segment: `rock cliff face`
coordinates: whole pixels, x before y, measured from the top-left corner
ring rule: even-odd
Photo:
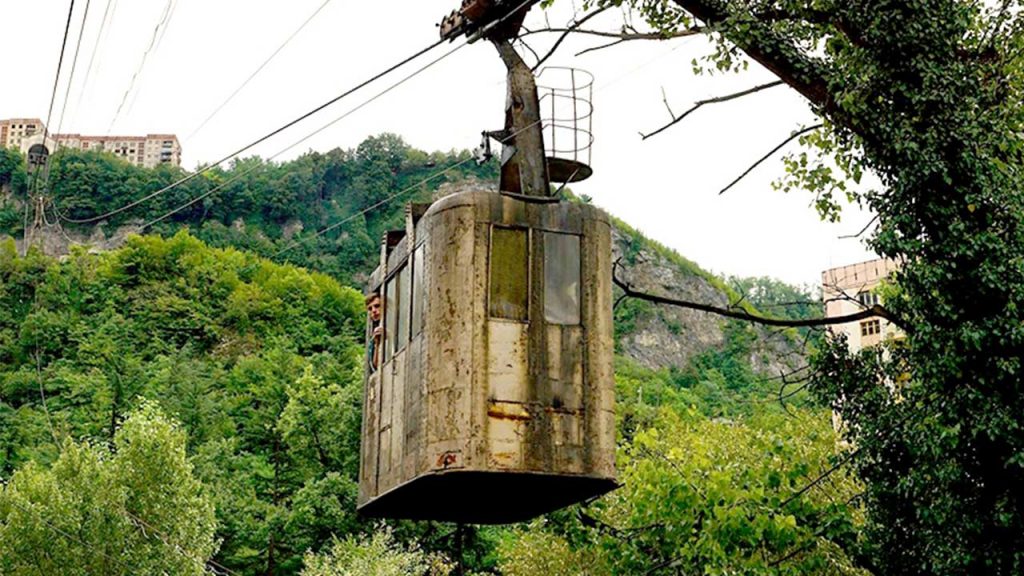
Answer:
[[[722,319],[703,312],[674,307],[649,305],[645,303],[638,306],[628,328],[620,327],[617,344],[620,352],[648,368],[685,367],[693,357],[711,348],[724,344]],[[613,235],[613,261],[619,261],[619,278],[644,291],[717,306],[728,306],[728,296],[704,278],[684,269],[649,247],[637,245],[637,238],[617,227]]]
[[[616,313],[617,351],[650,369],[676,368],[685,369],[696,356],[726,347],[726,319],[709,313],[671,306],[660,306],[634,300],[621,303]],[[645,238],[621,223],[616,222],[613,238],[613,261],[619,261],[618,277],[641,291],[724,308],[737,301],[738,297],[721,281],[678,254]],[[756,372],[766,375],[774,375],[798,367],[804,360],[794,333],[755,328],[755,337],[751,343],[749,361]]]

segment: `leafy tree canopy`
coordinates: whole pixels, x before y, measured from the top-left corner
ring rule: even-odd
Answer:
[[[698,27],[712,39],[712,51],[694,66],[700,72],[739,72],[755,60],[807,99],[820,118],[822,127],[800,138],[805,150],[787,158],[788,177],[780,186],[809,190],[824,218],[836,219],[840,199],[859,201],[878,215],[865,241],[879,254],[901,263],[886,307],[907,336],[886,355],[870,350],[855,358],[841,342],[824,348],[814,388],[841,413],[858,448],[852,461],[867,484],[870,551],[863,559],[880,574],[1018,574],[1024,571],[1024,504],[1019,487],[1024,484],[1024,438],[1019,421],[1024,409],[1021,368],[1024,345],[1024,190],[1022,158],[1024,12],[1019,2],[832,0],[598,0],[589,6],[627,5],[643,14],[654,29],[667,35],[682,28]],[[875,173],[882,186],[864,191],[851,186],[866,170]]]
[[[95,225],[109,234],[122,225],[143,226],[142,232],[170,235],[185,227],[214,246],[243,248],[274,259],[282,259],[332,274],[345,282],[364,275],[378,254],[378,241],[383,231],[401,226],[405,202],[428,200],[442,184],[469,178],[492,179],[496,176],[496,163],[479,166],[468,151],[428,153],[411,148],[399,135],[384,134],[367,138],[354,150],[335,149],[325,153],[310,152],[288,162],[274,162],[255,157],[239,158],[148,199],[142,200],[188,176],[188,172],[168,164],[152,169],[137,167],[109,153],[63,149],[52,156],[48,191],[65,226],[91,237]],[[3,190],[9,187],[15,198],[24,197],[26,176],[24,162],[19,152],[0,150],[0,233],[16,234],[21,228],[23,212],[3,203]],[[142,201],[129,210],[117,211],[135,201]],[[329,225],[333,227],[329,233],[316,234]]]
[[[529,526],[501,546],[501,568],[504,574],[669,574],[864,575],[844,550],[854,550],[861,516],[853,502],[861,488],[850,475],[840,474],[816,490],[799,492],[831,464],[837,449],[835,434],[818,412],[800,411],[792,418],[772,416],[741,420],[711,420],[694,413],[661,409],[651,426],[637,431],[620,454],[621,488],[589,506],[554,514]]]
[[[196,477],[203,482],[216,509],[222,543],[216,560],[236,571],[296,573],[306,550],[330,541],[331,533],[358,530],[354,509],[360,419],[363,304],[361,294],[323,275],[275,264],[235,250],[216,250],[183,232],[171,238],[132,237],[125,248],[100,255],[77,251],[60,262],[32,252],[25,258],[16,257],[12,241],[0,244],[0,383],[0,475],[6,476],[32,462],[44,465],[58,460],[65,437],[110,442],[126,417],[147,397],[183,424]],[[154,476],[153,491],[163,482]],[[26,477],[38,474],[28,467]]]
[[[214,509],[186,457],[185,432],[154,405],[147,402],[131,413],[115,434],[112,451],[97,444],[64,442],[61,455],[50,468],[33,463],[21,468],[0,490],[0,572],[14,576],[37,574],[60,574],[70,576],[152,574],[201,575],[207,573],[206,563],[216,550]]]

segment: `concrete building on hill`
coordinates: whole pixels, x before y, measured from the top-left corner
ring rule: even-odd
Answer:
[[[9,119],[0,121],[0,146],[21,150],[26,155],[31,146],[43,143],[51,154],[58,148],[67,148],[108,152],[116,155],[136,166],[151,168],[164,164],[180,166],[182,149],[177,137],[172,134],[151,134],[144,136],[93,136],[77,134],[48,134],[44,143],[44,123],[38,119]]]
[[[22,149],[22,144],[24,139],[43,132],[44,125],[41,119],[21,118],[8,119],[0,120],[0,147],[15,149]]]
[[[854,314],[881,302],[877,288],[890,274],[898,269],[896,262],[884,258],[830,269],[822,272],[822,293],[825,304],[825,317],[832,318]],[[876,317],[837,325],[831,328],[833,332],[845,334],[851,352],[856,352],[863,348],[876,345],[888,338],[897,338],[903,335],[898,328],[883,318]]]
[[[171,134],[150,134],[146,136],[90,136],[78,134],[58,134],[53,137],[59,147],[110,152],[135,165],[150,168],[164,164],[181,165],[181,146],[176,136]]]

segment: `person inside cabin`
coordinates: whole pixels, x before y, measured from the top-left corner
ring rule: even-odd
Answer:
[[[372,372],[376,371],[379,365],[383,329],[381,320],[382,316],[383,299],[379,293],[374,292],[367,296],[365,303],[369,314],[371,329],[371,337],[368,343],[367,352],[368,362],[369,368]]]

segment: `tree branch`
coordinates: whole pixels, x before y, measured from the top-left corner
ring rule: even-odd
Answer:
[[[570,25],[566,28],[561,30],[562,34],[545,55],[539,59],[532,69],[535,73],[542,65],[546,61],[554,54],[563,41],[567,38],[569,34],[576,30],[586,22],[591,19],[607,10],[611,6],[604,6],[588,14]],[[540,30],[535,32],[544,31]]]
[[[750,166],[740,175],[718,193],[720,195],[724,193],[740,182],[744,178],[760,165],[785,146],[797,138],[805,134],[821,128],[823,124],[819,123],[800,130],[793,133],[770,151],[755,162]]]
[[[768,326],[795,327],[805,327],[828,326],[842,324],[877,317],[885,319],[902,328],[901,322],[894,318],[891,313],[880,305],[875,305],[855,313],[836,317],[808,319],[787,319],[766,317],[753,314],[744,310],[737,310],[646,293],[636,290],[629,284],[620,279],[613,273],[613,283],[620,288],[626,296],[658,304],[673,306],[706,312],[721,316]]]
[[[698,26],[663,34],[656,32],[645,33],[632,31],[625,29],[617,32],[574,28],[596,13],[595,11],[579,22],[566,28],[541,28],[524,32],[520,37],[543,33],[560,33],[564,36],[570,33],[574,33],[626,41],[639,40],[665,40],[696,35],[705,32],[707,28]]]
[[[779,505],[779,509],[783,509],[789,504],[799,498],[829,477],[849,462],[853,460],[860,452],[862,448],[858,448],[849,452],[831,467],[785,500]]]
[[[585,49],[576,53],[574,56],[577,57],[581,56],[587,53],[593,52],[604,49],[613,47],[623,43],[628,39],[619,39],[612,42],[591,47]]]
[[[728,101],[759,92],[763,90],[777,86],[784,85],[783,81],[779,80],[759,85],[749,89],[734,93],[702,100],[695,102],[693,106],[681,115],[677,117],[673,115],[673,120],[660,128],[648,134],[641,134],[643,141],[662,132],[681,121],[689,115],[705,105],[724,102]]]
[[[730,39],[752,59],[766,68],[806,98],[815,106],[828,111],[835,110],[835,103],[829,90],[825,74],[819,62],[802,54],[796,46],[782,37],[767,25],[758,25],[754,19],[751,23],[755,29],[752,34],[737,38],[730,35]],[[711,28],[727,23],[731,16],[726,3],[719,0],[672,0],[679,6]]]
[[[840,239],[849,239],[858,238],[864,234],[871,226],[873,224],[879,220],[879,215],[876,214],[858,233],[854,234],[842,235],[837,238]]]

